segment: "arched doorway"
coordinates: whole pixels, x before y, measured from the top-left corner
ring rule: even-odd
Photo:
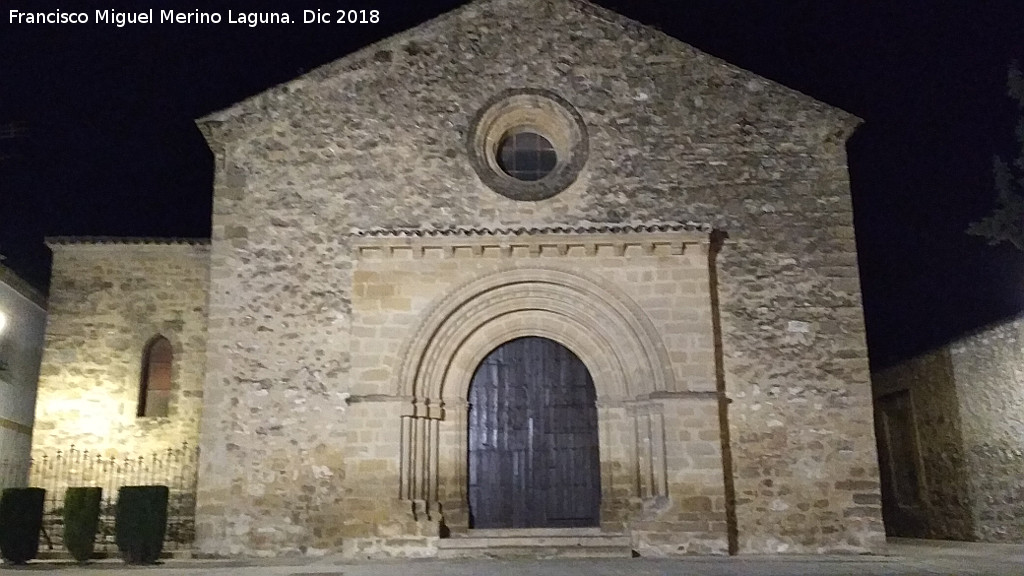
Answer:
[[[601,488],[597,425],[596,395],[592,377],[584,364],[571,350],[548,338],[525,337],[506,342],[487,355],[477,368],[471,383],[469,395],[468,434],[470,525],[475,528],[577,527],[599,525]]]

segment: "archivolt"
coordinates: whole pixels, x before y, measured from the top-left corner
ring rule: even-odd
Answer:
[[[531,267],[508,269],[482,277],[454,291],[434,307],[404,347],[395,389],[403,396],[412,397],[417,404],[439,405],[443,399],[464,399],[475,367],[489,351],[506,341],[526,335],[544,336],[560,342],[579,356],[593,375],[598,398],[602,400],[620,400],[644,397],[655,391],[675,389],[667,353],[654,327],[637,304],[620,291],[578,273],[556,269]]]

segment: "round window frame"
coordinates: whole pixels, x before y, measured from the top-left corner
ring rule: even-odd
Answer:
[[[499,169],[506,174],[522,182],[533,182],[541,180],[545,178],[551,174],[557,166],[558,157],[558,153],[551,141],[547,139],[544,135],[529,129],[517,128],[506,132],[499,139],[495,151],[495,159]],[[505,155],[505,146],[508,145],[512,147],[514,157],[517,152],[515,141],[514,139],[525,134],[531,135],[542,140],[545,146],[544,151],[553,154],[555,158],[555,164],[548,170],[544,171],[542,175],[538,178],[522,178],[510,173],[510,170],[515,171],[521,169],[505,166],[502,160]],[[540,168],[535,172],[540,173]],[[539,149],[532,149],[536,152]],[[514,142],[510,144],[510,139]]]
[[[489,99],[473,119],[467,138],[467,149],[471,164],[482,182],[500,195],[518,201],[537,201],[550,198],[565,190],[576,181],[586,162],[589,154],[588,132],[582,117],[568,101],[547,89],[519,88],[504,91]],[[533,181],[520,180],[508,174],[498,165],[497,156],[500,144],[509,133],[532,130],[552,143],[557,158],[555,167],[543,178]]]

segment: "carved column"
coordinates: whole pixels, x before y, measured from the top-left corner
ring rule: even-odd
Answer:
[[[439,519],[439,508],[438,487],[440,422],[444,417],[444,411],[439,400],[427,401],[418,399],[407,405],[401,419],[401,451],[400,498],[412,502],[412,512],[416,520],[424,519],[433,520]]]

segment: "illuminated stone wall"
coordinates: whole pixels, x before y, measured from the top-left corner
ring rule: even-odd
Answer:
[[[976,538],[982,541],[1024,542],[1024,320],[1018,319],[960,341],[949,347],[955,369],[964,447],[968,465]]]
[[[353,229],[412,227],[572,226],[660,221],[706,223],[728,234],[717,260],[721,385],[729,400],[727,421],[738,549],[742,553],[865,551],[881,544],[882,531],[870,388],[844,143],[858,122],[849,115],[695,50],[662,34],[587,3],[564,0],[483,0],[372,46],[199,122],[215,155],[209,338],[198,515],[199,546],[203,552],[277,554],[338,548],[337,523],[348,517],[377,517],[401,550],[403,536],[414,533],[408,509],[346,500],[346,493],[363,489],[381,464],[351,467],[347,460],[361,439],[349,428],[381,422],[360,403],[348,405],[348,395],[365,396],[373,366],[355,366]],[[578,111],[589,137],[589,154],[574,184],[546,201],[515,201],[482,183],[466,145],[475,117],[501,92],[525,87],[549,90]],[[681,415],[676,433],[692,432]]]
[[[631,534],[634,548],[645,554],[724,553],[728,550],[723,472],[715,376],[707,230],[654,231],[594,227],[568,231],[546,230],[454,232],[422,238],[400,232],[355,237],[351,356],[353,380],[344,476],[364,479],[347,490],[345,515],[340,532],[345,550],[360,555],[390,553],[393,532],[422,536],[425,549],[437,530],[440,509],[448,529],[458,534],[469,529],[466,444],[468,386],[483,357],[501,344],[522,336],[541,336],[563,343],[583,361],[593,378],[597,397],[601,471],[601,527],[608,532]],[[407,514],[381,519],[380,502],[392,502],[390,509],[419,509],[424,523],[418,527]]]
[[[906,537],[963,540],[973,540],[973,527],[966,466],[956,385],[948,349],[939,349],[874,374],[873,387],[880,404],[876,411],[877,425],[883,426],[885,399],[908,392],[912,426],[895,429],[889,433],[907,435],[918,451],[913,457],[893,464],[898,467],[916,470],[918,500],[900,504],[895,493],[896,476],[891,472],[889,478],[883,478],[887,529],[892,535]],[[879,458],[892,458],[882,450]]]
[[[208,245],[186,241],[71,239],[50,239],[53,256],[50,306],[37,404],[33,451],[52,455],[71,446],[105,456],[141,456],[180,447],[184,441],[196,446],[201,408],[206,339],[206,302],[208,287]],[[171,397],[168,417],[136,417],[144,346],[158,333],[170,340],[174,354]]]
[[[984,330],[874,375],[874,385],[878,394],[904,389],[910,392],[922,467],[921,482],[925,488],[926,531],[919,536],[997,542],[1024,542],[1024,319],[1018,318]]]
[[[46,319],[46,301],[40,294],[8,269],[0,265],[0,323],[6,324],[0,330],[0,488],[25,485],[32,433],[36,392]]]

